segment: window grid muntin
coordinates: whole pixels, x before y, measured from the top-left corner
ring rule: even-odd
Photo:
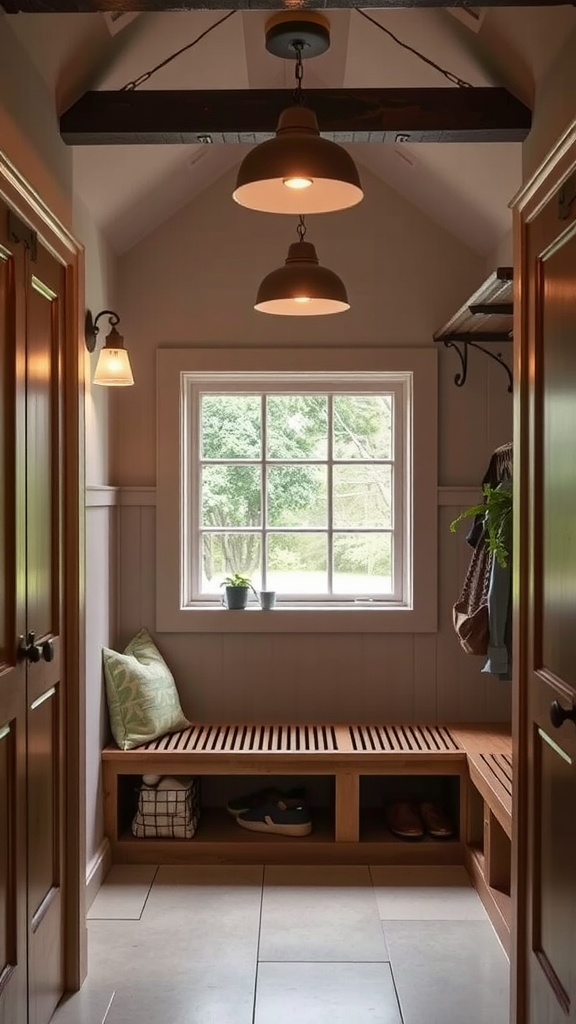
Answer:
[[[329,477],[328,492],[330,522],[333,522],[332,502],[333,474],[333,397],[337,395],[388,394],[392,399],[391,434],[392,459],[373,459],[335,460],[338,465],[390,465],[392,473],[392,528],[328,529],[302,528],[241,527],[222,530],[201,527],[202,491],[196,486],[196,501],[187,501],[188,516],[184,513],[184,535],[188,534],[188,543],[182,546],[188,554],[184,572],[183,607],[198,601],[214,603],[218,596],[201,591],[203,559],[197,557],[202,547],[202,535],[206,532],[225,534],[256,533],[261,537],[261,568],[262,586],[266,587],[267,537],[274,533],[319,533],[328,536],[328,585],[333,588],[333,539],[336,533],[378,533],[391,535],[392,561],[392,590],[391,594],[367,595],[366,600],[385,604],[406,603],[411,575],[409,560],[410,542],[408,524],[404,522],[405,489],[410,485],[410,455],[404,435],[404,420],[410,415],[411,373],[376,373],[367,374],[359,387],[358,374],[342,374],[342,385],[336,383],[337,374],[307,375],[320,381],[301,380],[290,374],[272,376],[245,374],[246,382],[217,373],[206,375],[184,374],[184,404],[193,407],[194,415],[184,414],[182,437],[188,438],[188,452],[183,455],[183,495],[192,488],[192,481],[199,480],[200,464],[235,464],[286,465],[327,464]],[[267,395],[272,393],[295,394],[313,393],[328,396],[328,460],[285,460],[265,459],[267,427],[265,408]],[[261,436],[260,459],[221,459],[200,460],[202,395],[210,393],[225,395],[259,394],[261,398]],[[318,605],[349,604],[362,600],[362,595],[322,593],[318,594],[287,595],[289,603],[307,602]],[[263,468],[260,469],[262,517],[267,499]],[[190,435],[195,430],[198,444]],[[397,474],[404,486],[397,486]],[[192,548],[196,557],[190,558]],[[402,535],[398,544],[399,531]]]

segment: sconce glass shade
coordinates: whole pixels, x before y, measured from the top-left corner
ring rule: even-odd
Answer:
[[[320,265],[314,245],[303,240],[290,245],[288,256],[284,266],[273,271],[264,278],[258,290],[255,309],[261,312],[281,315],[302,316],[325,315],[344,311],[350,308],[345,286],[336,273]]]
[[[280,117],[275,138],[265,141],[250,151],[241,164],[233,197],[239,204],[257,211],[297,215],[329,212],[354,206],[362,200],[363,193],[357,168],[347,151],[337,144],[320,136],[316,115],[311,109],[301,106],[293,106],[283,111]]]
[[[95,384],[113,387],[132,386],[134,382],[128,351],[124,347],[124,340],[114,326],[106,338],[106,343],[100,352],[93,382]]]

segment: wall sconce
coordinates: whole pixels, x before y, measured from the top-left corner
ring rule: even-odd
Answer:
[[[95,349],[99,332],[98,322],[101,317],[108,316],[111,330],[107,336],[105,344],[100,352],[94,377],[92,383],[107,386],[129,386],[134,384],[133,376],[128,353],[124,346],[124,339],[116,329],[120,321],[119,317],[115,312],[108,310],[100,311],[94,319],[89,309],[85,318],[85,341],[87,350],[92,353]]]

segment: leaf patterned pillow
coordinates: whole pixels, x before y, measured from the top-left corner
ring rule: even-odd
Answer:
[[[142,628],[128,645],[122,654],[107,648],[103,648],[103,659],[107,698],[112,732],[117,745],[124,750],[129,750],[166,734],[187,728],[190,724],[183,714],[174,678],[147,630]]]

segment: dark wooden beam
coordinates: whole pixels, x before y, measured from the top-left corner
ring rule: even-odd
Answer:
[[[273,135],[281,110],[292,102],[287,90],[137,91],[89,91],[60,117],[60,129],[63,140],[70,145],[230,143],[257,143]],[[393,143],[404,142],[521,142],[526,138],[531,126],[531,111],[504,88],[449,88],[423,89],[320,89],[307,91],[307,100],[316,113],[323,136],[339,142]]]
[[[286,0],[205,0],[2,0],[0,6],[8,13],[66,13],[104,11],[125,12],[160,12],[202,10],[287,10]],[[465,0],[390,0],[322,0],[302,0],[298,4],[298,10],[335,8],[348,9],[357,7],[368,8],[423,8],[430,7],[473,6]],[[482,0],[482,7],[549,7],[565,4],[567,0]]]

